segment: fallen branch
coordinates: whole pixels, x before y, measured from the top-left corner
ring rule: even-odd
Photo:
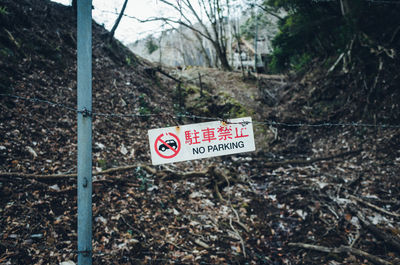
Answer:
[[[229,224],[231,228],[236,234],[237,236],[240,240],[242,247],[243,255],[245,259],[246,257],[246,251],[245,244],[243,238],[239,232],[232,224],[232,217],[230,217],[229,220]],[[240,218],[237,212],[234,208],[231,202],[231,199],[230,192],[228,192],[228,203],[232,211],[237,219],[237,223],[242,224],[240,220]],[[222,172],[219,173],[222,175],[226,182],[228,186],[228,189],[230,186],[230,181],[228,177]],[[216,184],[217,190],[218,188],[218,184]],[[249,231],[247,230],[246,230],[247,232]]]
[[[156,72],[158,72],[169,78],[178,83],[181,83],[182,81],[172,76],[168,73],[162,70],[161,67],[158,67],[154,68],[147,68],[146,67],[145,72],[152,77],[154,76]]]
[[[236,229],[235,228],[232,224],[232,219],[230,216],[229,220],[229,224],[231,228],[239,239],[241,244],[244,258],[246,258],[246,251],[245,244],[243,238],[240,234],[238,230]],[[233,208],[232,205],[231,208]]]
[[[215,182],[214,185],[214,191],[216,196],[220,201],[220,202],[224,203],[226,201],[221,194],[219,190],[218,183]]]
[[[130,165],[112,168],[101,171],[92,172],[92,176],[103,175],[134,169],[140,167],[149,173],[155,175],[159,177],[163,180],[169,180],[177,178],[183,178],[206,177],[212,175],[218,175],[221,173],[215,171],[215,165],[211,166],[205,171],[198,171],[183,173],[179,173],[168,170],[158,171],[146,164],[138,164],[134,165]],[[286,165],[311,164],[317,162],[325,160],[331,160],[337,158],[359,153],[363,150],[357,150],[346,152],[331,156],[325,157],[316,158],[308,160],[291,160],[276,162],[268,162],[263,165],[270,168],[278,167]],[[15,172],[0,172],[0,177],[12,177],[33,178],[43,180],[61,179],[70,178],[76,178],[78,173],[66,174],[34,174]],[[222,177],[222,181],[217,184],[220,185],[227,181]],[[241,181],[232,179],[230,180],[234,182],[238,183]]]
[[[130,165],[112,168],[101,171],[92,172],[92,176],[96,176],[110,174],[118,172],[125,171],[138,168],[138,166],[150,174],[158,177],[162,180],[185,179],[200,177],[208,177],[217,176],[216,179],[220,178],[218,174],[215,170],[215,165],[210,166],[206,170],[202,171],[196,171],[184,173],[175,172],[170,170],[157,170],[149,165],[143,164],[138,164],[134,165]],[[24,178],[28,179],[31,178],[38,180],[53,180],[73,178],[77,178],[77,173],[65,174],[47,174],[49,175],[41,174],[34,174],[15,172],[0,172],[0,177],[5,178],[11,178],[15,177]],[[218,186],[222,183],[217,182]],[[124,180],[120,179],[113,179],[116,180]],[[222,181],[225,182],[225,180]]]
[[[164,180],[182,179],[186,179],[200,177],[204,177],[208,175],[209,171],[209,168],[208,170],[202,171],[196,171],[184,173],[179,173],[168,170],[158,171],[154,170],[155,172],[153,175],[159,176],[161,180],[166,181]]]
[[[357,149],[359,150],[355,150],[342,153],[335,155],[323,157],[308,159],[310,160],[298,160],[300,159],[282,161],[274,162],[268,162],[263,165],[270,168],[282,167],[280,166],[291,165],[303,165],[312,164],[321,161],[331,160],[336,158],[343,157],[351,155],[353,155],[361,153],[362,149]]]
[[[28,178],[43,179],[41,180],[50,179],[56,179],[71,178],[75,178],[77,177],[77,173],[67,174],[47,174],[49,175],[41,174],[33,174],[14,172],[0,172],[0,177],[17,177]],[[148,165],[143,165],[140,164],[136,165],[131,165],[112,168],[101,171],[97,171],[92,173],[93,176],[109,174],[121,171],[124,171],[140,167],[147,169]]]
[[[165,242],[177,248],[178,249],[188,252],[190,251],[190,250],[183,247],[169,240],[165,240]]]
[[[369,207],[375,210],[390,216],[399,218],[400,216],[400,214],[390,212],[386,210],[375,205],[365,201],[355,196],[351,195],[349,195],[349,199],[350,198]]]
[[[288,246],[303,248],[322,252],[334,254],[349,253],[365,258],[369,259],[370,260],[376,264],[388,265],[392,265],[394,263],[389,262],[374,255],[368,253],[364,251],[354,248],[346,246],[341,246],[337,248],[332,248],[321,246],[302,243],[289,243]]]
[[[26,178],[45,179],[57,179],[72,178],[76,178],[77,176],[77,174],[76,173],[68,174],[50,174],[46,175],[42,174],[34,174],[15,172],[0,172],[0,177],[17,177]]]
[[[210,249],[211,247],[207,244],[199,239],[194,239],[194,240],[193,242],[198,245],[206,249]]]
[[[350,207],[351,212],[357,216],[363,226],[367,229],[373,234],[376,239],[382,240],[385,245],[399,252],[400,252],[400,242],[397,238],[372,224],[367,220],[366,220],[364,216],[353,207]]]
[[[329,69],[327,73],[329,74],[331,72],[335,69],[338,64],[342,59],[344,57],[345,53],[342,53],[335,62]]]

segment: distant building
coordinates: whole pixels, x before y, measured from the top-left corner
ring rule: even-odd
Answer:
[[[233,59],[231,62],[232,68],[236,70],[241,70],[242,66],[247,71],[254,71],[255,65],[255,52],[254,45],[242,38],[241,38],[239,43],[236,41],[232,43],[232,50],[233,56],[232,54]],[[266,67],[267,62],[265,60],[267,56],[271,51],[269,44],[265,39],[261,40],[258,40],[257,45],[257,68],[259,72],[264,72]]]

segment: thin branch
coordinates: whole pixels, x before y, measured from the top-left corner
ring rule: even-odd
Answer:
[[[390,43],[394,43],[393,42],[395,39],[397,35],[400,30],[400,26],[398,26],[395,30],[391,38]]]
[[[15,172],[0,172],[0,177],[13,177],[32,178],[44,180],[49,179],[60,179],[71,178],[75,178],[77,177],[77,173],[67,174],[50,174],[46,175],[42,174],[34,174]],[[109,174],[117,172],[124,171],[137,168],[137,167],[141,167],[148,171],[148,165],[137,164],[135,165],[131,165],[112,168],[101,171],[94,172],[93,171],[92,176]]]
[[[400,214],[390,212],[373,204],[372,204],[357,197],[352,195],[349,195],[349,199],[350,198],[354,200],[380,212],[390,216],[399,218],[400,216]]]
[[[127,5],[128,1],[129,0],[125,0],[125,1],[122,8],[120,13],[114,24],[113,28],[111,29],[110,34],[108,39],[109,43],[112,39],[119,24],[121,20]]]
[[[149,22],[160,21],[169,22],[181,25],[197,33],[207,39],[211,42],[213,43],[215,42],[212,38],[193,26],[184,22],[185,21],[179,20],[175,20],[171,18],[162,18],[152,17],[144,20],[134,17],[130,17],[135,19],[139,22],[144,23]]]
[[[153,168],[149,165],[145,164],[133,164],[135,165],[130,165],[112,168],[107,169],[102,171],[92,173],[92,176],[109,174],[117,172],[124,171],[137,168],[138,167],[142,168],[151,174],[157,175],[164,178],[167,178],[167,175],[173,176],[180,175],[188,178],[198,176],[202,176],[210,172],[211,166],[208,170],[199,172],[190,172],[183,174],[178,174],[174,172],[166,170],[159,172]],[[312,160],[290,160],[278,162],[271,162],[263,164],[267,167],[278,167],[290,164],[290,165],[299,164],[311,164],[320,161],[327,160],[359,153],[363,150],[360,149],[358,150],[346,152],[331,156],[311,159]],[[20,177],[25,178],[48,179],[53,179],[74,178],[78,177],[76,173],[70,174],[50,174],[46,175],[42,174],[33,174],[17,172],[0,172],[0,177]]]
[[[272,11],[262,6],[263,5],[256,4],[256,6],[263,10],[265,12],[269,14],[282,21],[284,18],[281,17]]]
[[[187,6],[189,9],[193,14],[196,18],[198,22],[201,26],[203,29],[205,33],[208,37],[208,39],[212,39],[212,37],[206,26],[198,14],[188,0],[184,2],[186,4],[187,1]],[[212,22],[210,18],[209,17],[209,21]]]
[[[290,160],[274,162],[266,162],[264,165],[267,167],[272,168],[279,167],[287,165],[295,165],[312,164],[316,162],[327,160],[331,160],[336,158],[343,157],[350,155],[354,155],[359,154],[362,150],[363,149],[359,149],[357,150],[351,151],[337,154],[337,155],[315,158],[307,160],[300,160],[294,159],[296,160]]]
[[[176,10],[181,16],[182,17],[184,18],[187,23],[193,26],[193,24],[192,24],[190,19],[185,15],[182,8],[180,4],[179,5],[178,7],[171,3],[165,0],[159,0],[162,2],[170,6]]]
[[[398,238],[397,237],[390,234],[379,228],[375,225],[371,224],[360,212],[355,210],[354,208],[350,208],[350,209],[354,215],[355,214],[359,220],[360,220],[362,225],[371,232],[374,236],[376,238],[379,240],[382,240],[384,244],[392,249],[396,250],[398,253],[400,250],[400,243]]]
[[[350,253],[361,257],[366,258],[377,264],[386,265],[391,265],[394,263],[389,262],[374,255],[368,253],[364,251],[354,248],[346,246],[341,246],[337,248],[332,248],[321,246],[302,243],[289,243],[288,246],[303,248],[322,252],[336,254],[346,253]]]

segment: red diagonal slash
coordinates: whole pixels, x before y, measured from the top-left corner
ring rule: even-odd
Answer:
[[[162,134],[157,137],[154,143],[154,148],[156,153],[162,158],[166,159],[170,159],[178,155],[179,152],[181,148],[181,144],[179,139],[176,134],[170,133],[165,133],[167,134]],[[158,147],[158,141],[159,141],[171,150],[174,153],[171,155],[165,155],[159,152]],[[164,135],[168,135],[172,137],[176,140],[177,144],[177,148],[175,149],[170,146],[172,145],[167,144],[166,141],[165,141],[161,139]]]
[[[171,146],[161,139],[158,140],[165,145],[175,153],[175,154],[179,152],[175,149],[171,147]]]

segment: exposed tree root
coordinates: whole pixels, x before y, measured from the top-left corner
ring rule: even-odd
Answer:
[[[184,173],[176,172],[169,170],[157,170],[149,165],[145,164],[136,164],[134,165],[130,165],[106,169],[107,170],[93,172],[92,176],[104,175],[134,169],[140,167],[147,172],[158,177],[162,180],[185,179],[200,177],[210,177],[211,179],[215,179],[218,186],[225,185],[228,178],[233,183],[244,183],[236,178],[228,177],[214,165],[210,165],[207,170],[201,171],[196,171]],[[308,160],[289,160],[277,162],[266,162],[264,166],[271,168],[279,167],[289,165],[297,165],[312,164],[316,162],[327,160],[331,160],[336,158],[343,157],[360,153],[362,149],[346,152],[331,156],[316,158]],[[0,177],[6,177],[33,178],[39,180],[52,180],[70,178],[76,178],[78,173],[66,174],[34,174],[15,172],[0,172]]]

